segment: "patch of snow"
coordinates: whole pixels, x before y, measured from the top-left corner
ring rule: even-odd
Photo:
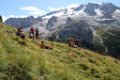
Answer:
[[[98,5],[103,6],[103,3],[97,3]]]
[[[48,16],[43,17],[43,19],[47,18],[51,18],[53,16],[59,17],[62,16],[70,16],[68,15],[73,14],[73,10],[71,9],[63,9],[62,11]]]
[[[43,19],[47,18],[51,18],[53,16],[59,17],[62,16],[69,16],[67,17],[78,15],[84,15],[82,16],[87,15],[84,11],[86,7],[85,5],[83,8],[84,9],[82,9],[78,11],[74,11],[74,8],[73,10],[74,7],[72,7],[64,9],[57,13],[47,16],[43,17]],[[77,4],[76,8],[78,6]],[[80,5],[79,4],[79,6],[80,6]]]
[[[73,9],[76,8],[80,6],[80,4],[79,4],[73,3],[75,4],[72,4],[66,7],[69,9]]]
[[[120,13],[120,9],[116,9],[115,13]]]
[[[95,11],[97,14],[97,16],[102,16],[103,15],[101,11],[99,10],[101,9],[95,9]]]
[[[120,9],[116,9],[114,12],[114,13],[111,14],[114,16],[120,16]]]
[[[104,18],[100,19],[94,19],[97,21],[109,21],[114,19],[111,18]]]

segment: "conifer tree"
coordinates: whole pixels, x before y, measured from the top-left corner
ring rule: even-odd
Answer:
[[[2,16],[0,14],[0,22],[2,22]]]

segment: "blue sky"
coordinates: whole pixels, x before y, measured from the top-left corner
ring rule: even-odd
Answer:
[[[120,1],[118,0],[0,0],[1,4],[0,5],[0,14],[3,16],[4,20],[10,17],[23,17],[32,15],[33,16],[40,16],[44,14],[53,10],[60,9],[58,8],[63,8],[71,5],[74,6],[76,6],[78,4],[86,4],[90,2],[100,3],[103,2],[110,2],[120,7]]]

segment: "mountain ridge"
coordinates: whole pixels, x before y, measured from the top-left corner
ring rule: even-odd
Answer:
[[[40,16],[38,18],[42,18],[43,17],[43,18],[49,15],[51,15],[51,18],[52,16],[56,16],[57,17],[56,15],[52,15],[52,14],[58,13],[62,11],[65,12],[66,10],[69,11],[69,12],[66,13],[71,13],[71,15],[74,14],[74,12],[70,12],[69,10],[75,10],[75,11],[79,11],[85,7],[87,7],[85,8],[84,12],[88,13],[89,15],[92,15],[91,13],[91,10],[94,10],[92,12],[94,16],[94,14],[96,14],[95,11],[96,8],[99,8],[104,11],[104,10],[108,10],[109,13],[111,13],[114,12],[114,9],[120,9],[119,7],[117,7],[111,3],[101,3],[101,4],[97,4],[97,3],[88,3],[88,4],[84,4],[85,5],[81,4],[81,5],[75,8],[72,7],[67,9],[66,7],[65,9],[56,10],[56,11],[48,12],[46,15]],[[6,24],[10,22],[7,22],[7,20],[5,21]],[[104,14],[108,14],[103,12],[100,12]],[[34,18],[33,16],[28,17],[28,18],[33,17]],[[113,8],[112,10],[109,10],[109,9]],[[62,16],[62,15],[59,15],[59,16]],[[19,19],[22,19],[22,18],[19,18]],[[12,18],[13,20],[14,18]],[[17,19],[16,17],[15,19]],[[19,26],[18,24],[17,26]],[[30,27],[29,25],[28,27]],[[96,7],[96,6],[98,6]],[[68,9],[70,9],[68,10]],[[8,20],[9,21],[9,19]],[[101,7],[100,7],[101,6]],[[69,15],[69,14],[68,14]]]

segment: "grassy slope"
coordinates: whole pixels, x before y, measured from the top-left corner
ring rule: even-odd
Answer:
[[[54,49],[52,50],[48,50],[40,49],[38,45],[40,42],[39,40],[35,40],[27,39],[23,41],[27,44],[26,45],[22,45],[23,40],[19,38],[13,33],[7,33],[6,30],[14,31],[12,30],[15,30],[7,26],[2,26],[4,25],[0,24],[0,69],[0,80],[119,80],[120,78],[120,61],[115,59],[108,56],[100,55],[96,53],[89,50],[83,49],[77,49],[68,47],[66,44],[59,43],[46,41],[48,43],[54,46]]]

